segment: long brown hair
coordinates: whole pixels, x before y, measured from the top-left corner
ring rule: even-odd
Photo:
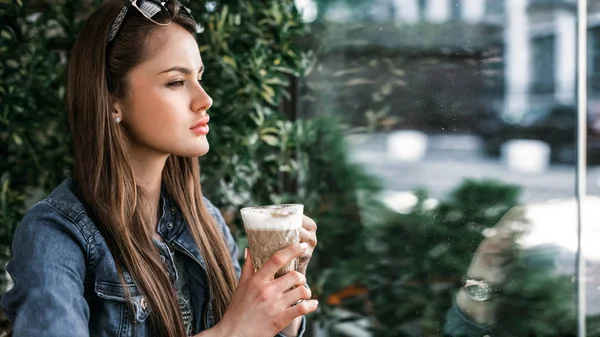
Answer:
[[[102,233],[115,259],[121,280],[124,285],[123,269],[127,271],[132,277],[152,309],[150,317],[155,333],[173,337],[186,336],[174,287],[159,254],[152,241],[154,225],[147,223],[153,218],[148,214],[144,192],[138,185],[126,151],[124,131],[112,120],[113,98],[124,97],[128,89],[127,76],[131,69],[148,58],[152,51],[150,39],[160,27],[144,17],[134,9],[130,9],[116,38],[107,46],[106,40],[111,22],[117,15],[124,4],[123,0],[112,0],[105,3],[91,15],[85,24],[71,52],[69,68],[67,92],[68,109],[74,152],[74,177],[79,183],[78,193],[88,212]],[[237,282],[232,262],[226,245],[218,228],[203,204],[199,178],[199,166],[197,158],[187,158],[170,155],[162,174],[162,181],[170,196],[179,207],[188,227],[206,262],[210,290],[214,301],[215,315],[217,321],[221,318],[230,301]],[[197,24],[189,17],[180,13],[180,6],[174,1],[169,1],[168,7],[172,15],[172,24],[177,24],[194,35]]]

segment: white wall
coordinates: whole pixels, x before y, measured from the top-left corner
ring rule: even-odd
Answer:
[[[426,3],[426,16],[427,21],[435,23],[439,23],[444,22],[448,20],[450,15],[450,0],[428,0]],[[476,0],[470,0],[473,1],[478,1]]]
[[[528,29],[527,8],[527,0],[506,0],[505,4],[506,22],[506,27],[504,32],[505,48],[505,72],[506,98],[504,111],[508,117],[520,118],[522,112],[527,108],[531,68],[530,55],[531,53]]]
[[[396,11],[397,19],[404,22],[413,23],[419,21],[420,15],[418,5],[418,0],[394,0],[394,4],[396,7]]]
[[[504,1],[502,0],[461,0],[459,5],[461,13],[461,19],[471,23],[476,23],[482,21],[485,15],[485,7],[486,1]],[[426,0],[425,17],[426,20],[439,23],[449,20],[451,13],[451,0]],[[396,19],[403,22],[413,23],[420,20],[418,0],[392,0],[396,9]]]
[[[556,40],[555,57],[556,61],[555,78],[556,88],[555,93],[555,97],[558,102],[566,104],[571,104],[575,103],[576,75],[576,44],[577,38],[575,13],[564,10],[559,10],[555,13],[556,17]]]
[[[372,3],[369,10],[371,18],[373,18],[375,22],[379,22],[383,23],[387,22],[391,19],[390,6],[390,2],[386,0],[370,0]],[[392,4],[397,10],[396,4]]]
[[[460,4],[461,10],[461,19],[470,23],[474,23],[481,22],[485,14],[485,9],[486,1],[501,1],[499,0],[461,0]]]

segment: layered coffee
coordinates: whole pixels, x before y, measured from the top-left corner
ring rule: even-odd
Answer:
[[[303,205],[271,205],[273,206],[252,207],[242,209],[242,216],[248,240],[248,245],[255,271],[261,268],[263,264],[267,262],[271,256],[278,251],[287,247],[292,244],[299,242],[303,213]],[[279,270],[275,275],[276,278],[298,268],[298,260],[294,259],[291,263]]]

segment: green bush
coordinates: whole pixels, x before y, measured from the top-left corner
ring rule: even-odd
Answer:
[[[28,207],[59,182],[68,174],[71,162],[69,138],[65,116],[66,57],[68,48],[75,40],[74,33],[80,25],[80,21],[72,19],[85,7],[77,1],[70,4],[44,2],[29,10],[20,1],[0,5],[0,112],[0,177],[1,181],[0,196],[0,266],[2,270],[10,254],[9,247],[14,229]],[[0,289],[7,284],[3,279]]]

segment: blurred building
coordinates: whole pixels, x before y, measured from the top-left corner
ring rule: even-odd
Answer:
[[[391,104],[390,114],[400,116],[409,127],[449,131],[470,130],[481,111],[492,111],[517,119],[533,106],[540,104],[576,104],[576,49],[577,43],[576,20],[576,0],[330,0],[323,17],[334,26],[324,38],[329,51],[336,54],[338,64],[351,61],[353,54],[370,55],[375,58],[382,54],[398,57],[405,71],[406,88],[396,91],[385,100]],[[590,98],[597,99],[600,95],[600,0],[589,0],[588,73]],[[371,107],[357,103],[342,110],[346,112],[356,108],[358,115]],[[360,45],[353,45],[351,41],[360,41]]]
[[[576,17],[577,9],[575,0],[506,0],[505,7],[510,14],[505,22],[505,49],[506,65],[505,69],[506,89],[505,105],[503,111],[507,115],[517,118],[525,113],[532,106],[550,102],[574,106],[576,98],[576,76],[577,72],[576,59],[577,38],[576,25]]]
[[[321,15],[326,23],[325,33],[320,36],[325,47],[321,73],[308,80],[327,85],[316,90],[318,108],[340,113],[352,124],[359,125],[363,122],[361,118],[367,113],[380,116],[385,113],[397,118],[397,128],[424,129],[435,132],[457,132],[470,130],[481,112],[503,101],[505,88],[503,59],[504,37],[504,7],[500,1],[460,0],[330,0]],[[379,59],[393,65],[395,69],[372,69],[362,81],[358,71],[352,73],[354,82],[349,77],[337,76],[345,69],[355,69],[360,64],[376,64]],[[309,106],[301,110],[314,111]],[[350,90],[344,84],[354,87],[354,91]],[[379,88],[387,88],[381,93],[377,92]]]

